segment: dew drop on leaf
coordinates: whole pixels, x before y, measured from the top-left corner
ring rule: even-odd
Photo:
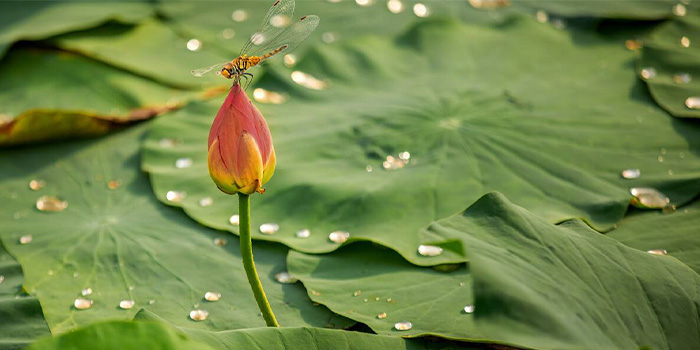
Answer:
[[[423,256],[429,256],[429,257],[441,255],[443,252],[443,248],[437,246],[429,245],[420,245],[418,248],[418,253]]]
[[[358,291],[353,292],[353,296],[356,297],[360,295],[361,295],[361,290],[356,290]]]
[[[387,3],[387,7],[390,12],[396,14],[402,12],[404,9],[404,4],[399,0],[389,0]]]
[[[329,240],[335,243],[337,243],[341,244],[347,241],[351,234],[345,231],[334,231],[329,234]]]
[[[387,314],[384,312],[380,313],[375,317],[378,319],[383,319],[387,317]]]
[[[297,84],[309,89],[318,90],[322,90],[327,88],[328,84],[326,81],[320,80],[307,73],[299,71],[293,71],[291,75],[292,80]]]
[[[74,307],[79,310],[83,310],[91,308],[93,304],[93,300],[84,298],[79,298],[74,300]]]
[[[677,16],[681,17],[686,15],[687,11],[686,7],[682,4],[677,4],[672,7],[672,13],[676,16]]]
[[[299,280],[298,279],[292,276],[287,272],[285,271],[286,272],[281,272],[276,274],[275,276],[275,280],[280,283],[285,284],[291,284],[295,283]]]
[[[279,229],[279,225],[274,223],[263,223],[259,228],[260,232],[267,235],[271,235],[276,233]]]
[[[700,97],[694,96],[693,97],[689,97],[685,100],[685,104],[687,108],[692,109],[700,109]]]
[[[227,244],[227,240],[223,238],[215,238],[214,241],[213,241],[216,246],[225,246]]]
[[[213,198],[211,197],[205,197],[201,199],[200,199],[198,203],[200,207],[207,207],[212,205],[213,203]]]
[[[122,300],[123,301],[120,301],[119,306],[122,310],[123,309],[127,310],[133,308],[134,304],[135,306],[135,301],[133,300]]]
[[[630,189],[630,192],[635,198],[630,202],[635,206],[643,208],[654,208],[658,209],[663,208],[669,205],[670,199],[664,194],[657,190],[653,188],[645,187],[635,187]]]
[[[193,160],[190,158],[178,158],[175,163],[175,167],[179,169],[183,169],[188,168],[192,166]]]
[[[673,76],[673,79],[674,83],[679,84],[687,84],[691,82],[692,80],[692,76],[688,73],[678,73]]]
[[[122,186],[122,182],[118,180],[109,180],[107,184],[108,189],[113,190],[117,189]]]
[[[0,284],[4,282],[5,278],[3,275],[0,275]]]
[[[635,169],[637,168],[631,169],[633,168],[629,169],[626,169],[621,172],[622,177],[625,179],[636,179],[640,177],[641,176],[641,172],[640,169]]]
[[[646,251],[651,254],[658,255],[667,255],[667,251],[662,249],[654,249]]]
[[[219,301],[221,297],[221,293],[210,292],[206,292],[204,296],[204,299],[210,302],[214,302]]]
[[[309,238],[311,233],[309,229],[303,229],[298,231],[297,231],[295,235],[298,238]]]
[[[469,314],[473,313],[475,308],[474,305],[466,305],[463,310],[464,310],[464,312]]]
[[[41,211],[48,212],[60,212],[64,210],[68,207],[68,201],[63,201],[58,198],[54,196],[42,196],[36,200],[36,208]]]
[[[656,77],[656,69],[652,67],[646,67],[642,69],[640,74],[643,79],[647,80],[652,79],[655,77]]]
[[[240,223],[240,218],[238,214],[233,214],[229,219],[229,223],[232,225],[238,226]]]
[[[189,314],[189,318],[195,321],[202,321],[206,320],[209,314],[209,312],[205,310],[197,309],[196,310],[192,310]]]
[[[92,294],[93,292],[94,291],[90,288],[85,288],[81,291],[81,295],[84,296],[88,296]]]
[[[36,191],[42,188],[46,185],[46,182],[43,180],[31,180],[29,184],[29,188]]]
[[[171,202],[177,203],[182,201],[186,196],[186,192],[182,191],[168,191],[166,194],[166,199]]]
[[[24,235],[20,237],[19,242],[21,244],[26,244],[31,243],[33,239],[32,235]]]
[[[402,331],[406,331],[412,329],[412,323],[407,321],[402,321],[404,322],[399,322],[395,323],[394,328],[397,330]]]

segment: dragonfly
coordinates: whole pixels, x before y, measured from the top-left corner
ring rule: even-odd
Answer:
[[[211,66],[190,71],[194,76],[200,77],[213,72],[226,78],[234,80],[234,84],[240,84],[242,78],[247,80],[253,76],[248,70],[259,65],[268,59],[281,53],[286,53],[290,52],[306,39],[316,28],[320,21],[319,17],[314,15],[303,16],[299,20],[292,24],[293,15],[295,4],[294,0],[276,0],[265,16],[259,28],[250,38],[240,51],[239,56],[230,61],[219,63]]]

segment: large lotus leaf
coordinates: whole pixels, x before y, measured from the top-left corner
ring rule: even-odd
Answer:
[[[676,117],[689,118],[700,118],[700,67],[697,63],[700,58],[700,49],[697,44],[700,39],[700,15],[690,15],[685,17],[679,17],[660,26],[651,34],[650,38],[644,41],[643,53],[639,63],[640,74],[644,77],[651,93],[658,104]]]
[[[194,339],[207,343],[217,349],[290,350],[323,349],[346,350],[379,350],[466,349],[471,349],[475,350],[484,348],[472,345],[433,340],[415,339],[402,339],[402,338],[348,331],[306,327],[291,328],[287,327],[277,328],[254,328],[216,332],[184,327],[178,329]],[[136,315],[135,320],[166,322],[159,316],[144,309]]]
[[[67,50],[74,51],[124,69],[174,86],[193,87],[216,85],[227,85],[227,81],[219,80],[205,80],[196,78],[189,72],[192,69],[210,65],[232,59],[232,57],[220,55],[211,50],[201,50],[201,46],[195,51],[188,50],[188,39],[180,36],[159,20],[152,19],[135,26],[112,24],[89,30],[62,35],[51,39],[51,43]]]
[[[626,0],[604,1],[576,0],[513,0],[513,3],[522,7],[527,7],[538,10],[542,10],[557,15],[572,17],[598,17],[620,19],[651,20],[656,20],[668,18],[683,11],[688,12],[686,6],[674,0]],[[497,3],[505,0],[474,0],[474,2],[492,2]],[[681,6],[682,8],[673,9],[676,6]]]
[[[671,214],[636,212],[624,219],[615,230],[611,231],[607,235],[629,246],[645,251],[655,250],[663,251],[681,261],[700,274],[700,237],[697,232],[700,225],[700,202],[697,201],[686,207],[682,208]]]
[[[275,0],[245,0],[222,4],[220,1],[162,1],[157,4],[159,12],[163,13],[182,34],[205,42],[204,50],[215,48],[233,56],[238,55],[242,46],[258,28],[264,16]],[[374,35],[394,35],[419,19],[412,8],[420,1],[393,1],[391,9],[387,2],[370,0],[360,5],[354,1],[297,1],[294,14],[294,19],[310,14],[318,15],[322,19],[317,29],[295,53],[298,54],[315,43],[323,42],[333,45],[359,36]],[[419,2],[427,9],[427,16],[443,16],[448,15],[473,23],[491,22],[502,18],[506,11],[492,11],[488,13],[474,9],[465,2],[453,1],[428,0]]]
[[[629,186],[653,186],[668,194],[675,205],[688,201],[700,191],[697,150],[700,143],[700,129],[691,123],[668,116],[651,101],[631,66],[635,56],[616,41],[611,43],[594,34],[579,32],[566,33],[524,17],[513,17],[507,24],[490,26],[465,25],[449,21],[426,21],[395,40],[367,38],[346,45],[319,47],[300,62],[298,69],[331,82],[325,91],[308,90],[291,82],[288,69],[271,69],[259,86],[288,94],[290,100],[280,105],[259,105],[272,130],[277,156],[277,169],[264,195],[252,198],[254,227],[267,222],[279,223],[281,230],[272,236],[254,232],[254,238],[279,241],[299,251],[316,253],[332,251],[340,245],[328,240],[330,231],[348,230],[351,240],[369,240],[392,248],[413,263],[424,265],[466,261],[458,247],[436,257],[420,257],[415,249],[422,243],[441,239],[420,233],[430,222],[454,214],[488,190],[499,190],[510,196],[514,202],[553,222],[580,216],[600,230],[607,230],[623,217],[630,199]],[[217,102],[193,105],[157,122],[144,147],[143,169],[151,173],[154,191],[163,202],[183,207],[191,217],[208,226],[238,232],[228,221],[236,206],[218,191],[206,172],[206,145],[209,126],[219,106]],[[642,169],[643,176],[633,181],[620,178],[620,170],[631,167]],[[196,194],[177,202],[167,202],[166,192],[175,190]],[[207,195],[215,198],[215,205],[201,208],[198,201]],[[190,168],[174,166],[180,157],[193,160]],[[296,238],[296,230],[310,228],[310,238]],[[398,160],[399,152],[411,152],[408,165]],[[388,155],[396,158],[387,165],[403,168],[392,170],[382,169]],[[182,141],[178,148],[159,141],[171,138]]]
[[[87,2],[65,1],[1,1],[0,6],[0,58],[13,42],[20,40],[38,40],[66,32],[91,28],[111,20],[115,20],[124,23],[135,23],[153,14],[153,7],[144,1],[117,2],[113,1],[93,1]]]
[[[469,258],[469,275],[462,269],[440,275],[427,268],[407,264],[399,256],[360,246],[350,246],[330,255],[309,255],[292,251],[288,257],[289,271],[303,282],[313,300],[324,304],[336,312],[365,322],[378,333],[410,336],[435,335],[454,339],[495,341],[520,347],[542,349],[635,349],[644,346],[654,349],[694,349],[700,342],[700,293],[700,276],[674,258],[649,254],[626,246],[595,231],[579,220],[571,220],[557,226],[511,203],[500,194],[494,193],[484,196],[462,213],[434,223],[429,228],[434,234],[463,241]],[[410,321],[414,327],[408,331],[396,331],[394,322]],[[473,305],[472,313],[464,312],[465,305]],[[376,318],[379,312],[386,312],[386,318]],[[362,295],[355,297],[353,292],[360,290]],[[473,279],[473,286],[467,282],[469,276]]]
[[[37,338],[51,333],[44,319],[39,301],[35,297],[29,296],[22,292],[22,283],[23,279],[21,266],[6,250],[0,241],[0,349],[5,350],[21,349]]]
[[[27,350],[90,350],[94,349],[107,350],[141,350],[145,349],[154,350],[210,350],[214,349],[205,344],[194,340],[166,325],[160,323],[150,322],[113,321],[94,324],[69,333],[50,338],[43,339],[31,345]]]
[[[213,330],[231,329],[264,325],[246,278],[235,237],[197,225],[179,210],[162,205],[151,195],[147,176],[138,171],[138,145],[149,125],[143,124],[92,143],[86,141],[0,152],[0,189],[2,222],[0,236],[9,250],[21,263],[25,273],[24,288],[41,302],[46,320],[54,333],[67,331],[77,326],[103,319],[131,319],[140,307],[155,311],[174,324]],[[279,284],[273,277],[285,269],[286,248],[262,242],[254,246],[256,261],[264,287],[281,324],[291,326],[348,326],[347,319],[334,317],[325,307],[313,306],[300,284]],[[84,288],[92,288],[92,294],[86,297],[94,301],[92,308],[80,310],[72,307]],[[197,308],[209,311],[209,318],[197,323],[187,318],[190,311]],[[208,302],[203,299],[206,292],[222,293],[220,302]],[[120,309],[121,300],[135,300],[134,309]],[[214,245],[216,237],[229,240],[226,246]],[[23,245],[20,238],[30,234],[34,240]],[[39,211],[38,206],[61,211]],[[36,191],[29,188],[30,180],[38,180],[33,185]],[[55,196],[58,200],[44,197]]]
[[[11,50],[0,64],[0,108],[0,144],[14,144],[42,140],[64,138],[71,136],[100,134],[126,123],[147,118],[179,106],[187,100],[195,96],[195,92],[162,85],[150,80],[71,53],[25,47]]]

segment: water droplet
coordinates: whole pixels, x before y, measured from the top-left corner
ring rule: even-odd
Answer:
[[[413,7],[413,11],[416,16],[421,17],[425,17],[429,16],[429,10],[426,5],[425,5],[421,3],[416,3]]]
[[[656,69],[652,67],[646,67],[642,69],[640,74],[642,78],[646,80],[653,79],[657,74]]]
[[[677,4],[672,7],[672,13],[676,16],[677,16],[681,17],[686,15],[687,11],[686,7],[682,4]]]
[[[148,304],[151,305],[155,304],[156,302],[156,300],[154,299],[150,299],[152,300],[149,300]]]
[[[297,59],[296,55],[292,54],[286,54],[284,57],[284,64],[288,67],[293,67],[296,63]]]
[[[5,278],[3,275],[0,275],[0,284],[4,282]]]
[[[312,295],[316,296],[320,296],[321,294],[321,293],[315,290],[312,290],[310,291]]]
[[[29,184],[29,188],[36,191],[42,188],[46,185],[46,182],[43,180],[31,180]]]
[[[379,301],[380,299],[380,297],[375,297],[375,301]]]
[[[189,51],[197,51],[201,49],[202,44],[200,40],[196,39],[191,39],[187,42],[186,46]]]
[[[423,256],[427,256],[429,257],[441,255],[443,252],[443,248],[439,247],[440,246],[428,245],[420,245],[418,248],[418,253]]]
[[[297,231],[295,235],[298,238],[309,238],[311,233],[309,229],[303,229],[298,231]]]
[[[689,38],[684,36],[680,39],[680,43],[682,47],[686,48],[690,47],[690,42]]]
[[[641,49],[642,47],[642,43],[640,40],[636,39],[630,39],[625,41],[625,46],[628,50],[632,51],[636,51]]]
[[[352,293],[353,297],[357,297],[357,296],[361,295],[362,291],[361,293],[361,290],[358,290]]]
[[[469,4],[473,7],[479,9],[493,9],[507,7],[511,5],[510,0],[469,0]]]
[[[468,305],[464,307],[464,312],[469,314],[473,313],[475,308],[474,305]]]
[[[271,235],[276,233],[279,229],[279,225],[274,223],[263,223],[259,228],[260,232],[267,235]]]
[[[212,205],[213,203],[213,198],[211,197],[205,197],[201,199],[200,199],[198,203],[200,207],[207,207]]]
[[[537,21],[541,23],[545,23],[547,22],[549,18],[548,14],[544,11],[542,10],[538,10],[536,13],[536,17]]]
[[[667,255],[667,251],[662,249],[654,249],[646,251],[651,254],[658,255]]]
[[[74,307],[79,310],[83,310],[91,308],[93,304],[93,300],[84,298],[79,298],[74,300]]]
[[[288,95],[282,94],[276,92],[270,91],[260,88],[256,88],[253,92],[253,96],[256,101],[263,103],[276,104],[280,104],[286,102],[288,99]]]
[[[384,312],[380,313],[375,317],[378,319],[383,319],[387,317],[387,314]]]
[[[159,146],[165,148],[173,148],[178,146],[182,144],[182,141],[177,139],[169,138],[164,138],[159,141]]]
[[[635,187],[630,189],[630,193],[636,198],[631,199],[631,204],[638,207],[645,208],[657,208],[655,209],[663,208],[669,205],[670,199],[664,194],[653,188],[645,187]]]
[[[194,310],[192,310],[189,314],[190,319],[194,320],[195,321],[202,321],[206,320],[209,314],[209,312],[204,310],[198,309]]]
[[[133,300],[122,300],[123,301],[120,301],[119,306],[122,310],[123,309],[127,310],[133,308],[134,304],[135,306],[135,301]]]
[[[247,11],[240,9],[239,9],[232,12],[232,17],[233,21],[237,22],[241,22],[245,21],[248,17],[248,15]]]
[[[640,177],[641,175],[641,169],[631,168],[630,169],[626,169],[621,172],[621,176],[625,179],[636,179]]]
[[[107,185],[108,189],[113,190],[118,189],[120,186],[121,188],[122,182],[119,180],[111,180],[107,182]]]
[[[372,0],[355,0],[356,3],[360,6],[368,6],[372,4]]]
[[[229,223],[232,225],[238,226],[240,223],[240,218],[238,214],[233,214],[229,219]]]
[[[337,33],[333,32],[324,32],[321,37],[321,40],[325,43],[332,43],[336,41],[338,36]]]
[[[48,270],[47,273],[47,275],[52,276],[54,275],[54,271],[52,270]]]
[[[221,34],[224,39],[229,40],[234,38],[235,36],[235,30],[231,28],[227,28],[223,30]]]
[[[672,169],[669,169],[668,172],[669,175],[673,175],[674,173]]]
[[[210,302],[214,302],[219,301],[221,297],[221,293],[207,292],[206,291],[204,298],[206,300]]]
[[[280,283],[285,284],[291,284],[295,283],[299,280],[298,279],[290,275],[288,272],[284,271],[284,272],[277,273],[275,276],[275,280]]]
[[[266,37],[263,33],[257,32],[252,35],[250,40],[254,45],[259,46],[266,42]]]
[[[678,73],[673,76],[673,81],[677,84],[687,84],[691,82],[692,80],[692,78],[690,74],[688,73]]]
[[[128,285],[128,290],[131,291],[132,291],[136,288],[132,285],[130,285],[129,287]],[[120,264],[120,266],[124,266],[122,265]]]
[[[33,239],[32,235],[24,235],[20,237],[19,242],[21,244],[27,244],[31,243]]]
[[[386,161],[384,161],[382,165],[385,170],[395,170],[403,168],[405,166],[406,162],[403,161],[390,155],[386,157]]]
[[[216,246],[225,246],[227,244],[227,240],[223,238],[215,238],[214,241],[213,241]]]
[[[657,158],[658,162],[664,162],[664,157],[662,156],[658,156]]]
[[[307,88],[315,90],[322,90],[328,87],[328,83],[326,81],[320,80],[314,77],[309,74],[299,71],[295,71],[290,74],[292,79],[295,83]]]
[[[390,302],[394,302],[392,298],[390,297],[386,299],[386,301],[392,303]]]
[[[465,283],[463,282],[459,282],[459,286],[461,287],[465,286]]]
[[[179,169],[182,169],[191,167],[193,160],[190,158],[178,158],[175,163],[175,167]]]
[[[412,327],[412,323],[407,321],[403,321],[405,322],[399,322],[395,323],[394,328],[397,330],[402,331],[406,331],[411,329]]]
[[[335,243],[337,243],[341,244],[347,241],[350,236],[350,233],[343,231],[334,231],[329,234],[329,240]]]
[[[68,207],[68,201],[63,201],[58,198],[54,196],[42,196],[36,200],[36,208],[41,211],[50,212],[60,212],[64,210]]]
[[[85,288],[81,291],[81,295],[84,296],[88,296],[92,294],[93,292],[94,291],[90,288]]]
[[[177,203],[181,202],[185,197],[186,199],[186,192],[182,191],[168,191],[166,194],[166,199],[171,202]]]
[[[365,169],[367,172],[371,172],[373,171],[373,167],[371,165],[367,165]]]
[[[387,3],[387,7],[390,12],[396,14],[401,13],[404,9],[404,4],[399,0],[389,0]]]
[[[270,24],[274,27],[278,28],[282,28],[288,26],[290,23],[290,18],[287,16],[279,14],[275,15],[270,18]]]
[[[366,298],[362,301],[364,302],[368,302],[368,299]]]
[[[700,109],[700,97],[694,97],[688,97],[685,101],[685,105],[690,109]]]

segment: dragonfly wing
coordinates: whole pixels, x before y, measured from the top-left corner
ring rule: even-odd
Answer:
[[[197,69],[191,71],[191,74],[195,76],[196,77],[200,77],[213,71],[218,68],[219,69],[223,68],[223,66],[229,61],[225,62],[224,62],[213,65],[209,67]]]
[[[314,15],[309,15],[303,17],[293,25],[286,28],[276,36],[266,41],[254,46],[249,49],[248,56],[261,56],[272,52],[272,51],[284,46],[284,48],[275,54],[291,51],[304,41],[316,28],[320,21],[319,17]]]
[[[276,0],[268,11],[258,29],[251,37],[241,50],[240,55],[248,54],[248,51],[256,45],[260,45],[263,40],[273,38],[286,29],[292,21],[295,4],[295,0]]]

